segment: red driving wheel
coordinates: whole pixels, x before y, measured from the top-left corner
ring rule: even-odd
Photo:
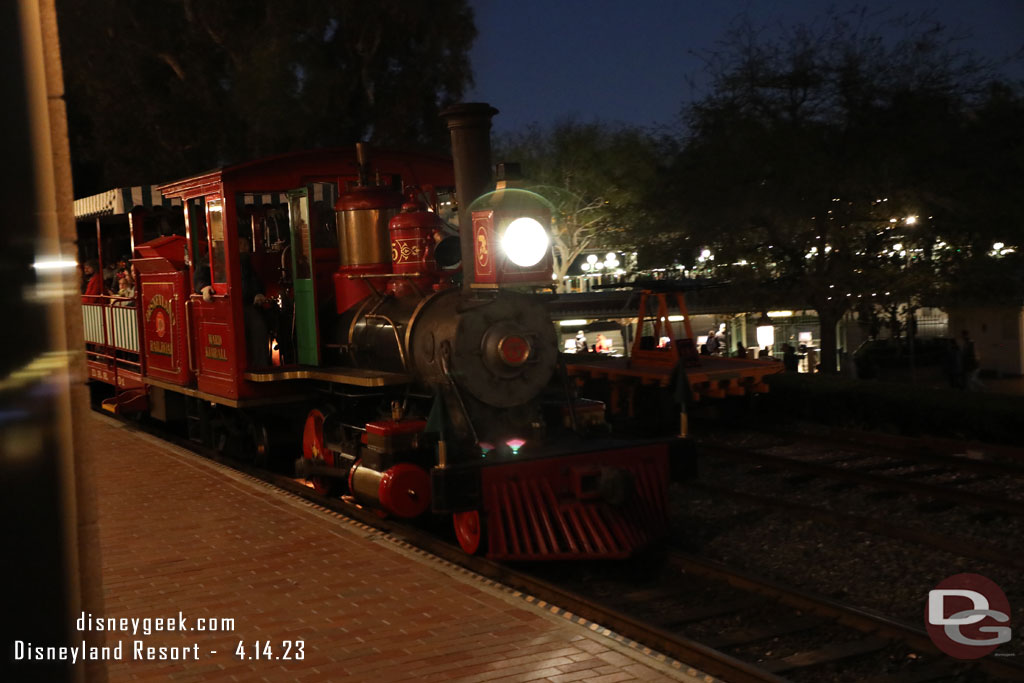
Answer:
[[[303,432],[302,451],[304,459],[316,465],[334,466],[334,453],[325,446],[323,437],[324,415],[319,409],[314,409],[307,415]],[[326,477],[309,477],[309,481],[317,492],[323,495],[333,495],[339,492],[341,479]]]
[[[473,555],[481,551],[483,547],[484,533],[483,517],[478,510],[453,513],[453,522],[455,533],[461,548],[468,554]]]

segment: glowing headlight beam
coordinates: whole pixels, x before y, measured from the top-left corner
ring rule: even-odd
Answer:
[[[528,217],[521,217],[512,221],[506,228],[501,238],[501,248],[512,262],[517,266],[525,268],[534,266],[542,260],[548,251],[550,243],[548,233],[536,219]]]

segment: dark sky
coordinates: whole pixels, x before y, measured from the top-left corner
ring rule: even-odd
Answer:
[[[735,17],[747,11],[758,24],[770,28],[818,19],[831,4],[809,0],[774,2],[747,0],[471,0],[479,33],[472,55],[476,86],[465,99],[489,102],[502,112],[493,120],[496,132],[514,130],[534,121],[546,124],[571,115],[583,121],[602,120],[654,126],[671,124],[685,101],[694,98],[686,77],[700,77],[703,62],[693,52],[712,49]],[[1024,0],[861,0],[830,3],[840,10],[857,6],[891,17],[932,11],[933,18],[966,37],[962,44],[989,58],[1002,60],[1024,46]],[[1004,71],[1015,78],[1024,78],[1024,65],[1019,59]]]

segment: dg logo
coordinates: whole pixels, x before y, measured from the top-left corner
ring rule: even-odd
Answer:
[[[976,659],[992,653],[998,646],[1011,641],[1010,606],[1005,594],[999,586],[984,576],[968,573],[950,576],[929,592],[925,618],[927,632],[936,646],[946,654],[959,659]]]

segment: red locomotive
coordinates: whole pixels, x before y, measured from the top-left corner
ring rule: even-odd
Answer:
[[[550,282],[549,210],[536,195],[501,184],[490,192],[489,130],[492,107],[469,103],[447,110],[454,159],[379,150],[301,152],[226,168],[160,186],[160,202],[182,206],[184,229],[149,238],[156,213],[134,208],[129,214],[137,289],[133,302],[104,297],[83,301],[90,380],[115,387],[102,404],[111,412],[147,412],[155,419],[184,424],[194,438],[265,461],[281,452],[316,489],[396,517],[451,514],[459,543],[468,552],[506,559],[610,558],[627,556],[667,531],[669,466],[685,452],[676,438],[628,442],[611,438],[600,405],[574,398],[546,304]],[[453,189],[460,202],[461,243],[441,216]]]

